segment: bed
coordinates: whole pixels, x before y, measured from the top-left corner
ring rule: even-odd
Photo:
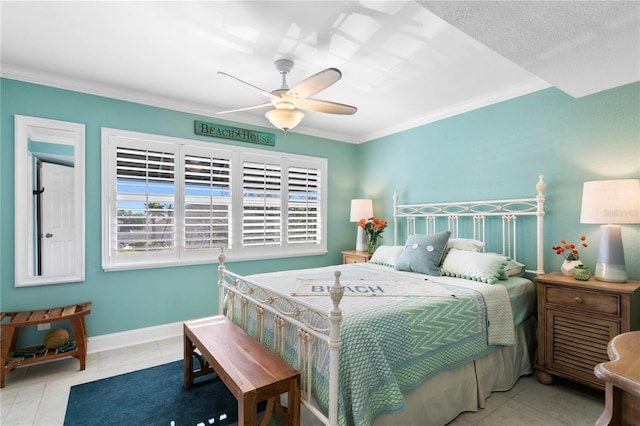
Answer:
[[[377,248],[369,263],[341,265],[319,268],[242,276],[227,270],[223,251],[219,257],[218,278],[220,310],[301,372],[303,404],[308,414],[302,423],[338,425],[445,424],[464,411],[478,411],[492,392],[511,389],[520,376],[531,373],[536,340],[535,287],[529,276],[543,273],[542,253],[545,183],[540,175],[534,198],[446,203],[400,204],[394,194],[394,245]],[[519,260],[518,250],[534,258],[535,268],[529,269]]]

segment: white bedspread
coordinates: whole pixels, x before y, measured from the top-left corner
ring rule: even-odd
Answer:
[[[507,290],[504,286],[497,284],[491,285],[459,278],[440,276],[428,276],[420,273],[400,271],[384,266],[364,263],[342,265],[253,275],[249,277],[268,286],[304,299],[329,310],[331,305],[327,290],[334,282],[333,274],[337,269],[343,273],[340,281],[343,286],[349,287],[344,295],[351,296],[364,295],[369,296],[382,295],[383,291],[374,291],[382,282],[386,283],[383,289],[386,296],[400,297],[421,296],[446,297],[455,297],[455,293],[440,284],[446,284],[467,289],[481,293],[487,306],[488,328],[488,345],[515,345],[515,335],[512,310]],[[384,305],[384,297],[379,297],[380,304],[373,302],[370,297],[366,302],[358,302],[343,300],[340,307],[345,314]],[[314,285],[323,287],[320,291],[314,292],[308,289]],[[326,299],[315,297],[316,293],[327,294]]]

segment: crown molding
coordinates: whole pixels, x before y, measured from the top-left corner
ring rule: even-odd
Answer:
[[[381,132],[374,132],[364,135],[357,143],[362,143],[374,140],[386,136],[408,130],[431,123],[485,107],[528,94],[551,87],[550,84],[538,78],[533,78],[523,83],[510,87],[498,92],[493,92],[485,96],[479,96],[469,101],[460,103],[448,108],[444,108],[435,112],[414,120],[408,121],[386,129]]]
[[[218,111],[208,106],[131,90],[127,90],[108,85],[43,72],[35,71],[9,65],[3,65],[0,71],[0,76],[6,78],[104,97],[110,98],[209,117],[215,117]],[[342,134],[307,127],[301,124],[292,132],[346,143],[359,144],[367,142],[457,115],[551,87],[550,84],[538,78],[532,78],[522,84],[510,87],[504,90],[475,98],[468,102],[460,103],[449,108],[445,108],[420,118],[397,124],[382,131],[371,132],[357,137],[348,137]],[[263,120],[242,115],[242,119],[229,114],[223,121],[254,125],[267,129]]]
[[[111,85],[101,84],[80,79],[72,78],[50,73],[35,71],[10,65],[3,65],[0,71],[0,77],[67,90],[136,103],[210,117],[215,117],[218,110],[202,104],[192,103],[142,92],[122,89]],[[292,132],[350,143],[356,143],[353,139],[345,138],[345,135],[326,131],[321,131],[300,125]],[[262,119],[244,116],[235,120],[233,115],[229,114],[222,121],[248,124],[270,129]]]

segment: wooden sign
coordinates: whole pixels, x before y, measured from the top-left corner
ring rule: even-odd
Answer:
[[[209,123],[197,120],[195,122],[195,134],[246,142],[275,146],[275,135],[270,133],[259,132],[247,129],[238,128],[221,125],[214,123]]]

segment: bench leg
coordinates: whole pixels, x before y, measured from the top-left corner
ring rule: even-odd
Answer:
[[[240,398],[238,400],[238,426],[242,425],[247,426],[255,426],[257,423],[257,393],[254,391],[245,394]]]
[[[84,316],[80,316],[82,317],[77,317],[70,320],[72,330],[76,343],[78,354],[78,358],[80,362],[80,370],[85,370],[86,364],[87,342],[86,332],[86,328],[84,320]]]
[[[289,425],[292,426],[300,426],[300,377],[298,376],[295,380],[291,380],[288,393],[288,403]]]
[[[268,398],[264,414],[260,423],[259,426],[267,426],[274,409],[276,405],[276,398],[280,398],[278,397],[274,397],[269,399]]]
[[[13,365],[9,365],[9,359],[8,355],[14,350],[19,333],[19,329],[14,327],[8,326],[2,329],[1,339],[0,354],[1,365],[0,388],[4,388],[5,382],[5,376],[9,371],[13,369]]]
[[[288,409],[285,413],[284,408],[280,403],[280,399],[279,397],[275,399],[275,407],[277,415],[289,426],[300,426],[300,379],[298,377],[289,381],[287,401],[288,405]]]
[[[183,387],[186,389],[190,388],[190,387],[193,382],[193,351],[195,347],[185,333],[184,338],[183,377]]]

